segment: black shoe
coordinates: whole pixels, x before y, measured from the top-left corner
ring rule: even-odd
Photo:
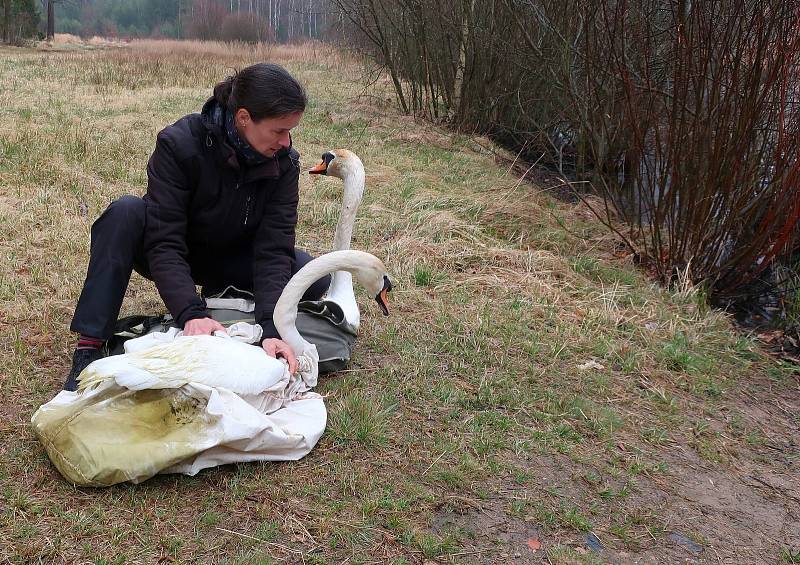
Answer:
[[[76,391],[79,383],[78,377],[83,370],[92,362],[103,357],[101,349],[76,349],[73,354],[72,367],[64,385],[62,389],[69,391]]]

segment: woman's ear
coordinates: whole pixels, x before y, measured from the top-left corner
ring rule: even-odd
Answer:
[[[248,110],[244,108],[239,108],[235,114],[235,122],[238,127],[244,129],[249,125],[252,120]]]

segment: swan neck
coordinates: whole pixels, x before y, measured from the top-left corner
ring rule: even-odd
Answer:
[[[297,311],[298,305],[307,289],[318,279],[330,273],[342,270],[352,273],[360,266],[366,265],[375,258],[365,252],[352,250],[345,250],[326,254],[308,263],[294,275],[284,289],[276,305],[273,315],[273,321],[282,339],[299,355],[312,345],[302,337],[296,327]]]
[[[344,192],[342,209],[334,237],[334,251],[345,250],[351,248],[352,237],[356,215],[359,206],[363,196],[365,181],[365,172],[362,166],[358,165],[343,177]]]

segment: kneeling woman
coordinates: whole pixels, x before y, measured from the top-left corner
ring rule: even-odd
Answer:
[[[217,85],[200,113],[187,115],[158,133],[156,146],[147,166],[148,182],[145,197],[125,196],[113,202],[92,226],[90,259],[87,276],[70,328],[81,335],[64,388],[75,391],[81,371],[101,355],[102,344],[111,337],[133,268],[154,282],[165,305],[186,335],[211,334],[223,326],[209,317],[203,298],[196,293],[195,285],[202,285],[202,296],[214,295],[230,285],[254,293],[256,304],[255,318],[265,331],[262,346],[269,355],[286,357],[293,373],[297,366],[292,350],[280,337],[271,320],[275,304],[291,276],[312,258],[294,247],[298,199],[299,154],[292,148],[290,131],[300,123],[307,102],[303,87],[281,66],[261,63],[245,68]],[[320,299],[330,281],[324,278],[309,289],[304,299]]]

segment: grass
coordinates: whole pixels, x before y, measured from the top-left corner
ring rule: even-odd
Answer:
[[[781,550],[780,557],[780,562],[783,563],[793,564],[800,563],[800,550],[795,551],[789,548],[785,548]]]
[[[0,49],[0,385],[3,391],[0,484],[0,560],[12,562],[204,562],[253,563],[304,562],[488,562],[527,548],[502,531],[535,524],[550,562],[601,562],[583,547],[585,533],[595,532],[608,552],[670,548],[666,528],[700,528],[709,541],[743,533],[693,522],[706,508],[696,500],[687,502],[674,478],[701,468],[730,479],[753,464],[763,473],[783,469],[770,446],[780,445],[791,462],[791,438],[798,424],[797,377],[793,367],[766,359],[752,340],[736,335],[723,315],[705,310],[692,288],[672,293],[654,286],[614,252],[615,244],[583,207],[558,202],[513,178],[481,144],[396,114],[383,79],[366,91],[359,62],[327,47],[238,47],[192,42],[136,42],[126,47],[29,49]],[[61,386],[74,339],[66,330],[86,271],[90,224],[115,197],[144,193],[146,162],[158,131],[184,114],[198,110],[215,82],[231,70],[264,58],[283,63],[308,87],[311,104],[294,140],[309,168],[325,150],[346,146],[360,155],[367,169],[367,189],[353,243],[384,258],[398,286],[392,294],[395,316],[383,319],[364,298],[361,333],[351,368],[322,381],[319,390],[328,396],[329,426],[317,449],[300,462],[222,467],[193,477],[159,476],[139,486],[123,485],[103,490],[76,489],[64,484],[35,440],[28,423],[31,413]],[[339,181],[302,176],[298,243],[315,254],[328,250],[338,215]],[[122,314],[160,312],[163,307],[152,284],[134,275]],[[464,523],[446,531],[431,526],[443,514],[462,516]],[[481,512],[497,511],[506,525],[481,527]],[[793,560],[791,533],[771,554]],[[761,413],[777,401],[789,415]]]

